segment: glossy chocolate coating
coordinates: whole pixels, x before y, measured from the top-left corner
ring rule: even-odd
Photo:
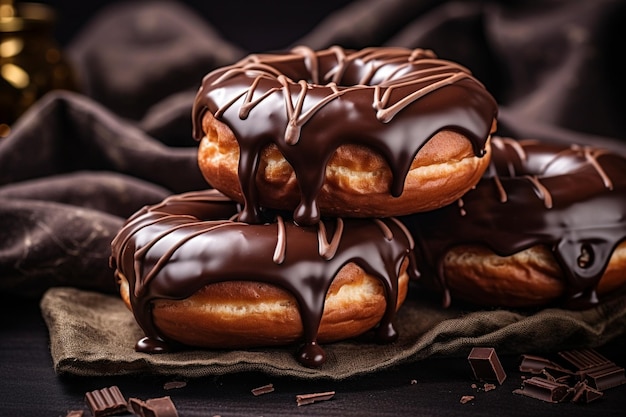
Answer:
[[[493,137],[491,165],[477,186],[464,195],[459,202],[431,212],[402,218],[416,238],[416,250],[421,269],[430,268],[447,292],[443,262],[445,254],[454,246],[464,244],[485,246],[499,256],[508,256],[536,245],[544,245],[552,251],[563,272],[567,290],[564,306],[587,307],[597,303],[596,287],[607,266],[615,247],[626,238],[626,157],[600,149],[573,145],[556,145],[529,140],[519,141]]]
[[[298,224],[314,224],[319,220],[320,214],[316,199],[325,179],[326,165],[337,148],[346,144],[361,144],[380,154],[387,162],[392,172],[391,196],[402,195],[405,179],[415,155],[428,140],[440,130],[454,130],[469,137],[477,156],[482,156],[497,110],[496,102],[480,83],[463,66],[436,58],[432,51],[398,48],[371,48],[355,51],[334,47],[317,52],[305,47],[299,47],[285,53],[252,55],[233,65],[213,71],[205,77],[196,97],[193,108],[194,138],[203,138],[202,119],[207,110],[230,127],[238,141],[240,149],[239,176],[244,206],[239,220],[253,223],[262,221],[255,182],[260,153],[268,145],[274,143],[294,169],[301,193],[301,200],[293,215]]]
[[[305,366],[320,366],[325,360],[324,350],[317,344],[317,335],[327,291],[339,269],[352,261],[383,284],[386,295],[386,309],[377,331],[378,339],[391,342],[397,335],[392,323],[397,307],[398,279],[403,261],[409,257],[408,275],[416,277],[412,238],[402,223],[395,219],[322,219],[316,226],[300,227],[290,220],[276,214],[276,220],[267,224],[248,224],[230,220],[238,215],[238,206],[214,189],[169,197],[160,204],[144,208],[129,219],[112,243],[111,265],[128,280],[132,307],[136,320],[147,336],[136,345],[137,350],[156,352],[169,350],[171,346],[152,321],[152,302],[157,299],[185,299],[208,284],[226,281],[256,280],[278,286],[293,294],[298,303],[304,331],[304,345],[298,358]]]

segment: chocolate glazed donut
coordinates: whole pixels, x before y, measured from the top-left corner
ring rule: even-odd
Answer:
[[[344,145],[359,145],[384,158],[391,172],[389,192],[394,198],[402,195],[407,175],[418,152],[429,140],[442,131],[456,132],[471,142],[474,157],[482,157],[495,123],[497,106],[493,98],[468,70],[457,64],[436,58],[431,51],[400,48],[371,48],[355,51],[334,47],[321,51],[300,47],[285,53],[252,55],[233,65],[215,70],[205,77],[196,97],[192,112],[194,138],[201,140],[205,135],[203,121],[207,115],[226,124],[237,140],[239,149],[238,174],[239,190],[228,190],[212,182],[223,180],[224,171],[208,179],[212,186],[245,204],[239,220],[250,223],[262,222],[261,206],[271,206],[261,201],[268,193],[260,193],[256,184],[261,155],[268,146],[276,146],[292,168],[295,175],[300,200],[294,210],[294,217],[298,224],[315,224],[320,218],[319,195],[325,184],[326,168],[337,149]],[[486,167],[486,163],[475,169],[463,190],[454,190],[460,195],[476,183]],[[349,217],[372,217],[369,213],[358,215],[363,202],[353,203]],[[330,209],[337,208],[336,200],[329,198]],[[342,205],[351,205],[351,198],[346,198]],[[395,205],[384,202],[388,211]],[[411,210],[401,214],[409,214],[418,210]]]
[[[146,336],[135,345],[138,351],[158,352],[171,350],[172,342],[156,325],[152,313],[154,303],[159,300],[184,300],[211,284],[235,281],[255,281],[274,285],[292,294],[297,302],[302,324],[304,344],[298,356],[300,362],[309,367],[319,366],[326,360],[324,351],[316,341],[323,314],[326,295],[338,272],[348,264],[355,264],[382,283],[386,305],[375,333],[379,340],[390,342],[398,336],[392,322],[398,306],[398,278],[404,269],[409,277],[417,275],[413,254],[413,241],[408,231],[397,219],[322,219],[316,226],[301,227],[277,213],[273,222],[265,224],[247,224],[232,220],[239,212],[238,205],[214,189],[172,196],[157,205],[144,208],[129,219],[112,243],[111,265],[120,279],[127,281],[129,302],[136,319]],[[178,323],[186,327],[191,323]]]
[[[439,288],[445,292],[445,304],[450,304],[450,295],[470,302],[493,306],[527,307],[555,303],[571,308],[584,308],[598,304],[598,285],[605,294],[626,283],[624,256],[626,248],[626,160],[623,156],[594,147],[554,145],[531,140],[518,141],[493,137],[492,142],[492,155],[490,167],[478,185],[455,203],[435,211],[402,218],[416,239],[416,250],[421,272],[423,277],[432,276],[437,278]]]

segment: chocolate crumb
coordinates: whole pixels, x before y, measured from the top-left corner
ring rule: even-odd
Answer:
[[[297,405],[300,406],[312,404],[316,402],[325,401],[332,399],[335,395],[335,391],[331,391],[327,392],[315,393],[309,394],[305,394],[297,395],[296,398]]]
[[[469,402],[474,400],[475,398],[474,396],[470,395],[465,395],[460,398],[460,402],[461,404],[465,404]]]
[[[163,387],[166,390],[175,389],[179,389],[184,387],[188,384],[186,382],[182,381],[169,381],[171,382],[166,382]]]
[[[254,396],[264,395],[265,394],[270,393],[274,391],[274,387],[272,383],[265,385],[252,389],[251,391]]]
[[[411,385],[415,385],[417,384],[417,380],[416,379],[412,379],[410,382]]]
[[[497,389],[495,384],[488,383],[485,383],[483,387],[485,392],[486,392]]]

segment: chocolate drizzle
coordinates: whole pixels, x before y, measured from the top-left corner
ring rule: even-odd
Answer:
[[[194,102],[192,118],[194,137],[199,140],[203,137],[202,118],[207,111],[229,126],[237,138],[240,150],[239,171],[240,185],[244,200],[240,220],[250,223],[262,222],[255,181],[260,152],[273,142],[294,169],[301,193],[301,200],[293,215],[297,224],[314,225],[321,216],[316,199],[325,179],[325,167],[337,148],[344,144],[355,143],[368,147],[385,158],[392,172],[391,196],[400,196],[403,191],[405,178],[416,154],[427,141],[439,131],[446,129],[458,131],[470,138],[476,156],[482,156],[498,108],[493,98],[468,70],[457,64],[436,58],[430,50],[397,48],[371,48],[355,51],[334,47],[318,52],[301,46],[284,53],[252,55],[233,65],[213,71],[205,77]]]
[[[448,299],[443,262],[445,254],[453,247],[461,244],[482,245],[501,256],[508,256],[536,245],[543,245],[551,249],[564,274],[567,290],[565,305],[571,307],[587,307],[597,303],[596,287],[608,264],[613,251],[626,236],[626,158],[600,149],[575,145],[567,146],[492,137],[493,152],[490,168],[476,187],[463,196],[463,206],[454,204],[432,212],[402,218],[416,237],[417,256],[423,266],[429,265],[437,275]]]
[[[317,343],[317,335],[327,291],[338,271],[352,261],[380,281],[385,289],[387,305],[376,332],[378,340],[390,342],[398,335],[392,323],[396,310],[398,276],[405,258],[409,258],[408,275],[416,277],[412,238],[403,224],[394,219],[322,219],[316,226],[302,227],[295,225],[293,220],[277,215],[275,221],[263,225],[242,223],[232,220],[238,214],[238,205],[213,189],[169,197],[160,204],[144,208],[129,219],[113,241],[111,265],[128,280],[133,314],[147,337],[137,342],[136,349],[151,352],[169,351],[172,345],[154,324],[151,312],[153,301],[159,299],[185,299],[208,284],[231,280],[237,281],[253,279],[279,286],[294,295],[298,302],[304,331],[303,337],[304,345],[297,358],[306,366],[320,366],[325,360],[325,352]]]

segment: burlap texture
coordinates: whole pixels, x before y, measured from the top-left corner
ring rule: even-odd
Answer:
[[[146,373],[186,377],[190,378],[256,370],[271,375],[311,379],[320,378],[338,380],[382,370],[401,364],[438,356],[448,357],[467,355],[473,346],[493,346],[502,355],[600,346],[625,331],[626,325],[626,295],[585,311],[570,311],[558,309],[545,309],[531,314],[502,310],[464,312],[457,309],[444,309],[430,301],[413,297],[403,305],[396,320],[400,338],[393,344],[377,344],[362,339],[324,345],[329,360],[319,369],[311,369],[301,366],[294,358],[295,346],[238,350],[186,350],[173,353],[153,355],[135,352],[134,344],[143,335],[130,312],[118,297],[71,288],[55,288],[47,291],[41,302],[42,311],[50,332],[51,350],[55,369],[58,373],[87,376],[117,375]]]

